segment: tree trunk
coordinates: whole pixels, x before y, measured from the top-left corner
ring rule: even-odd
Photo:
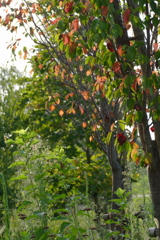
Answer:
[[[123,170],[121,164],[117,163],[117,166],[112,167],[112,199],[117,199],[117,195],[116,197],[115,192],[118,188],[122,188],[122,189],[124,188],[123,175]],[[112,209],[117,209],[120,207],[115,203],[113,201],[112,205]]]
[[[157,164],[157,161],[156,164],[153,168],[152,164],[150,167],[149,165],[148,172],[149,182],[151,194],[152,202],[153,204],[154,216],[158,222],[157,226],[157,228],[160,222],[160,160]],[[160,231],[157,231],[158,234],[157,239],[158,240],[160,240]],[[154,155],[153,158],[153,160],[155,163],[154,159]]]

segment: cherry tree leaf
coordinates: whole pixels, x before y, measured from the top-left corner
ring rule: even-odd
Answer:
[[[130,9],[126,9],[123,14],[123,21],[125,25],[127,25],[129,21],[131,10]]]
[[[74,2],[69,2],[65,4],[64,7],[64,12],[67,13],[71,12],[72,11],[73,3]]]
[[[108,13],[108,7],[106,6],[101,6],[101,12],[102,16],[106,16]]]

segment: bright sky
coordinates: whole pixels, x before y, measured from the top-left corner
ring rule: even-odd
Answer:
[[[20,38],[23,40],[19,41],[19,45],[16,51],[17,51],[18,54],[18,51],[22,50],[25,45],[29,50],[32,46],[32,42],[30,38],[26,38],[23,36],[21,31],[19,30],[17,34],[14,34],[9,31],[7,31],[5,27],[1,26],[0,29],[0,34],[1,38],[0,43],[0,67],[9,67],[12,65],[16,66],[17,68],[20,72],[24,72],[26,65],[27,67],[27,71],[30,71],[31,67],[30,66],[27,62],[27,60],[22,59],[21,60],[19,56],[16,57],[18,58],[13,61],[12,61],[14,58],[10,48],[7,49],[7,48],[11,42],[12,43],[17,40],[16,39]]]

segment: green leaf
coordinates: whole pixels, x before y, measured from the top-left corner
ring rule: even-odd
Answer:
[[[115,24],[111,27],[110,32],[110,33],[113,37],[117,38],[119,35],[121,37],[123,33],[123,31],[121,27],[117,24]]]
[[[21,205],[20,206],[19,208],[18,206],[18,210],[20,210],[29,205],[33,203],[30,201],[23,201]]]
[[[22,174],[22,175],[17,176],[19,177],[14,177],[10,178],[9,182],[10,181],[13,181],[18,180],[27,179],[28,177],[27,176]]]
[[[11,139],[10,139],[5,142],[8,144],[16,144],[16,141]]]
[[[98,20],[97,18],[93,20],[92,23],[91,29],[93,32],[97,32],[97,28],[99,25],[99,18]]]
[[[73,224],[69,222],[64,222],[61,224],[60,231],[61,233],[69,226]]]
[[[112,132],[110,132],[107,134],[106,143],[109,144],[112,136]]]
[[[67,24],[63,21],[65,20],[62,20],[58,21],[58,28],[62,31],[60,32],[64,32],[66,30]]]
[[[119,120],[118,123],[118,125],[123,132],[125,129],[126,124],[124,120]]]
[[[8,168],[12,168],[12,167],[25,165],[26,163],[22,161],[17,161],[11,164],[10,165]]]
[[[118,188],[114,193],[119,197],[123,197],[123,196],[125,192],[126,191],[120,188]]]

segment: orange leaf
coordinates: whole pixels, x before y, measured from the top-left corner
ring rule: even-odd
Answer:
[[[52,6],[53,5],[49,5],[47,8],[47,11],[50,11]]]
[[[63,41],[64,45],[66,45],[70,43],[70,36],[66,34],[63,34],[62,37],[63,37]]]
[[[38,68],[41,69],[43,68],[43,64],[39,64]]]
[[[114,123],[110,126],[110,130],[113,131],[114,127]]]
[[[155,53],[158,49],[158,43],[154,43],[153,45]]]
[[[97,129],[97,124],[94,124],[92,128],[93,131],[95,132]]]
[[[65,98],[66,100],[69,99],[69,98],[74,96],[74,93],[70,93],[66,95]]]
[[[65,4],[64,7],[64,12],[67,13],[68,13],[72,10],[73,2],[69,2]]]
[[[59,115],[62,117],[64,115],[64,111],[62,109],[59,111]]]
[[[122,48],[124,47],[120,46],[119,46],[117,50],[117,51],[119,55],[119,56],[123,57],[121,56],[125,53],[124,52]]]
[[[60,71],[60,66],[58,65],[56,65],[54,69],[55,71],[55,76],[59,76],[58,75]]]
[[[84,114],[85,111],[83,107],[79,105],[79,109],[81,114]]]
[[[123,14],[123,21],[126,26],[129,21],[131,10],[130,9],[126,9]]]
[[[92,70],[90,69],[86,72],[86,76],[88,76],[92,75]]]
[[[86,128],[87,127],[87,123],[85,122],[83,122],[82,125],[83,128]]]
[[[49,109],[50,111],[54,111],[56,107],[54,106],[56,105],[52,104]]]
[[[56,104],[60,104],[60,99],[58,98],[55,102]]]
[[[87,100],[89,99],[89,92],[87,91],[81,91],[81,93],[84,99]]]
[[[101,12],[102,16],[106,16],[108,13],[108,7],[106,6],[101,6]]]
[[[121,66],[119,62],[117,60],[115,63],[114,61],[113,68],[114,72],[117,73],[121,73]]]

